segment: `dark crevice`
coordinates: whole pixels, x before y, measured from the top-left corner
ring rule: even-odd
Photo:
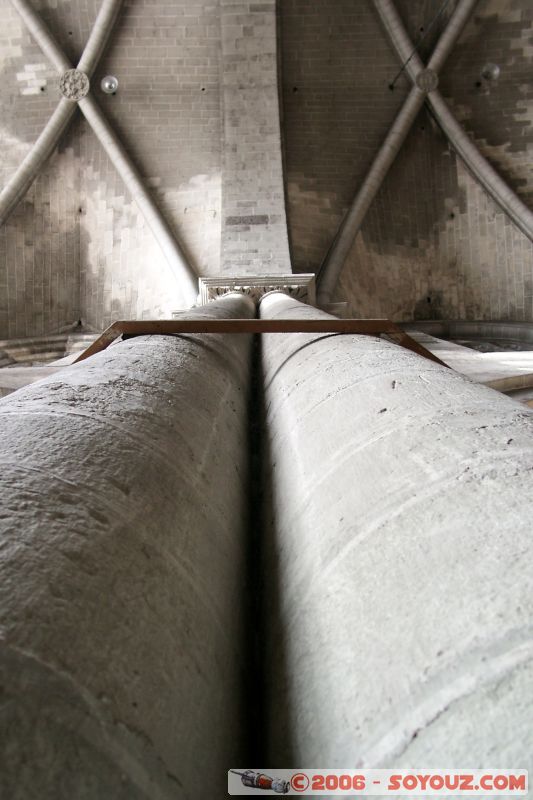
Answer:
[[[245,611],[246,634],[244,643],[245,657],[244,705],[245,709],[245,737],[244,756],[247,764],[262,764],[264,759],[261,735],[265,708],[262,639],[263,598],[261,568],[262,558],[263,516],[263,496],[261,479],[263,456],[262,417],[263,395],[261,375],[261,342],[259,334],[253,336],[251,367],[251,382],[248,415],[249,471],[249,483],[247,519],[246,576],[245,590],[246,594]]]
[[[247,652],[247,672],[245,684],[246,730],[247,744],[245,751],[249,764],[281,769],[293,761],[293,723],[287,698],[287,656],[280,604],[282,589],[280,581],[278,531],[275,506],[273,500],[274,488],[272,484],[273,467],[266,422],[267,411],[262,357],[263,337],[255,334],[253,346],[251,390],[249,408],[249,462],[250,470],[249,487],[246,601],[246,621],[247,631],[244,645]],[[272,763],[279,760],[279,751],[283,752],[282,763]]]

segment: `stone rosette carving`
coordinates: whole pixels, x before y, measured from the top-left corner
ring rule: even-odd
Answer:
[[[82,71],[75,69],[69,69],[61,77],[59,83],[60,93],[67,99],[76,102],[80,100],[88,94],[90,87],[89,77]]]
[[[439,81],[437,73],[431,69],[423,69],[417,74],[415,81],[418,88],[422,91],[426,93],[433,91],[438,87]]]

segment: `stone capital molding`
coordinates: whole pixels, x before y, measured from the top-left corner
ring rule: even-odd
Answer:
[[[60,91],[63,96],[70,101],[77,102],[87,95],[90,89],[90,82],[87,74],[77,69],[71,69],[64,72],[60,78],[59,85]]]
[[[200,304],[206,304],[229,292],[241,292],[251,297],[257,303],[266,293],[274,291],[282,291],[294,298],[311,305],[316,305],[315,284],[315,275],[311,273],[300,274],[256,276],[227,276],[220,275],[214,278],[199,278],[199,300]]]

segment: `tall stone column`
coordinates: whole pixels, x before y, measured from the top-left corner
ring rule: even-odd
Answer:
[[[263,372],[265,388],[265,460],[270,482],[264,557],[266,604],[264,616],[266,705],[269,714],[266,763],[273,766],[386,767],[533,767],[533,644],[531,636],[533,536],[533,414],[503,396],[390,343],[365,336],[272,334],[263,337]],[[270,319],[321,317],[322,313],[276,292],[261,300],[260,316]]]
[[[166,799],[223,796],[228,767],[242,760],[242,675],[245,647],[242,606],[248,478],[247,427],[251,337],[236,335],[141,336],[119,344],[55,376],[25,388],[0,402],[0,644],[2,752],[0,758],[0,796],[14,800],[38,796],[41,800]],[[244,295],[228,295],[186,316],[243,318],[255,316],[254,304]]]

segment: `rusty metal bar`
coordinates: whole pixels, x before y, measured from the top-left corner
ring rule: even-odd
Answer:
[[[448,366],[440,359],[413,339],[409,335],[388,319],[311,319],[305,320],[223,319],[206,319],[202,320],[177,319],[167,320],[119,321],[114,323],[73,362],[77,363],[103,350],[120,336],[200,334],[231,334],[302,333],[306,334],[323,333],[369,335],[373,336],[386,335],[396,340],[399,345],[441,365]]]
[[[397,332],[386,332],[387,337],[391,339],[395,343],[417,354],[441,364],[444,366],[449,366],[406,333],[400,329],[397,329]]]

